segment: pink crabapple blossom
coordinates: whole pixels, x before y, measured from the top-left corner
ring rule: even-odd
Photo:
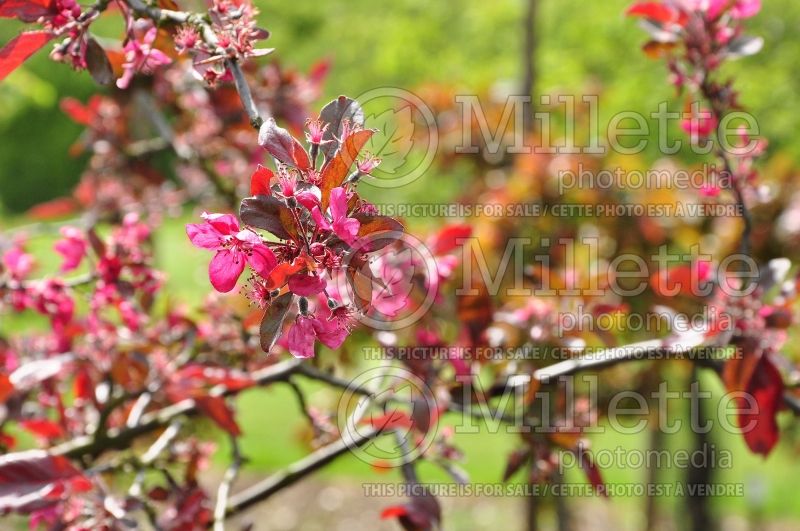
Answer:
[[[229,292],[234,288],[239,277],[243,271],[246,263],[250,265],[255,272],[263,277],[267,277],[277,264],[277,260],[273,252],[267,247],[256,233],[249,229],[240,229],[238,218],[229,214],[209,214],[205,213],[201,216],[207,221],[203,224],[187,224],[186,232],[194,246],[217,251],[209,265],[209,276],[211,283],[218,292]]]
[[[121,89],[126,89],[130,84],[135,74],[140,72],[146,74],[150,74],[157,68],[171,63],[171,59],[163,52],[152,46],[155,41],[157,36],[157,27],[147,24],[144,29],[139,29],[139,31],[133,33],[142,33],[141,40],[134,38],[130,38],[124,47],[125,61],[123,65],[123,75],[116,82],[117,87]]]

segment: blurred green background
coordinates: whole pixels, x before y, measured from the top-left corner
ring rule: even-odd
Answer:
[[[261,9],[260,22],[273,33],[270,41],[282,63],[305,70],[321,57],[331,57],[334,66],[325,87],[325,98],[344,93],[354,96],[369,89],[389,85],[411,89],[424,83],[443,83],[468,93],[480,93],[499,81],[517,83],[521,76],[522,0],[431,2],[424,0],[328,0],[324,2],[270,1],[255,0]],[[601,132],[610,114],[628,110],[651,113],[661,101],[670,101],[675,109],[675,94],[664,80],[666,73],[662,62],[645,59],[639,48],[646,38],[633,21],[622,16],[629,1],[541,0],[538,19],[537,92],[563,91],[574,94],[600,94]],[[89,78],[49,61],[43,50],[0,85],[0,207],[9,213],[21,212],[37,202],[66,194],[75,182],[83,161],[65,157],[66,150],[81,130],[58,109],[58,100],[65,95],[83,99],[96,89]],[[761,14],[749,23],[752,33],[765,37],[764,50],[758,55],[726,66],[731,73],[747,73],[737,80],[742,102],[757,118],[772,150],[788,153],[796,160],[800,152],[796,114],[786,111],[800,104],[800,40],[794,38],[800,28],[800,4],[795,0],[769,0]],[[4,20],[0,22],[0,41],[8,41],[19,29],[21,24]]]
[[[482,93],[497,82],[519,83],[523,59],[521,55],[523,1],[517,0],[432,2],[428,0],[329,0],[317,2],[255,0],[261,9],[260,22],[273,33],[270,42],[283,64],[305,70],[322,57],[331,57],[333,64],[322,101],[342,93],[354,96],[377,86],[396,86],[411,89],[425,83],[445,83],[465,93]],[[678,108],[662,62],[647,60],[639,50],[646,37],[622,14],[629,0],[541,0],[537,32],[537,94],[561,91],[577,94],[600,93],[601,132],[610,114],[629,110],[651,113],[663,100]],[[82,130],[58,109],[59,98],[70,96],[84,100],[97,89],[87,75],[74,73],[66,66],[53,64],[42,51],[0,85],[0,227],[23,222],[17,216],[36,203],[67,194],[77,181],[85,160],[65,155]],[[800,129],[796,124],[800,99],[800,4],[795,0],[769,0],[760,15],[750,22],[751,33],[765,37],[763,52],[726,67],[731,74],[742,73],[737,82],[743,104],[756,116],[773,153],[782,153],[797,161],[800,156]],[[719,481],[766,486],[762,496],[713,500],[717,512],[800,522],[800,506],[795,495],[796,456],[791,443],[784,443],[766,462],[749,454],[738,437],[716,441],[717,447],[734,451],[734,469],[720,474]],[[240,419],[245,431],[244,452],[251,458],[250,469],[272,470],[302,456],[308,450],[294,442],[304,423],[287,388],[248,392],[241,403]],[[160,266],[170,274],[170,288],[180,298],[196,304],[207,289],[206,254],[189,247],[183,236],[183,220],[168,222],[158,236]],[[499,482],[507,455],[517,441],[514,434],[456,438],[468,457],[465,467],[474,482]],[[641,520],[642,499],[622,499],[609,502],[627,528],[636,529]],[[350,457],[336,464],[324,477],[375,477],[371,468]],[[594,440],[595,447],[645,448],[646,436],[605,435]],[[641,471],[606,470],[604,475],[609,482],[641,481]],[[21,27],[16,22],[0,21],[0,43],[9,40]],[[668,438],[668,448],[679,448],[687,444],[685,435]],[[440,472],[423,469],[423,479],[444,479]],[[464,515],[449,515],[469,527],[470,513],[465,509]],[[674,501],[665,504],[675,515],[681,510]],[[46,239],[36,241],[33,250],[51,245]],[[325,400],[324,391],[312,392],[312,400]],[[706,383],[721,394],[717,381]],[[273,426],[290,427],[277,433]],[[577,474],[568,479],[583,481]]]

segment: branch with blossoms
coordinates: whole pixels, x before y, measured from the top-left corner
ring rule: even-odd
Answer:
[[[350,333],[357,313],[369,313],[376,305],[374,298],[387,296],[386,289],[373,294],[373,286],[384,283],[374,277],[368,263],[378,253],[401,237],[404,229],[398,221],[378,214],[375,206],[359,197],[355,189],[358,179],[373,169],[377,162],[369,157],[358,163],[359,152],[373,134],[373,130],[363,129],[363,110],[352,100],[341,96],[322,109],[319,119],[309,122],[307,136],[311,152],[271,119],[264,123],[259,133],[259,142],[276,160],[277,173],[260,166],[251,178],[251,196],[241,201],[240,218],[245,227],[231,214],[203,214],[205,223],[187,225],[187,234],[195,246],[212,250],[215,254],[209,265],[209,281],[218,292],[232,291],[247,264],[252,271],[246,290],[249,298],[265,312],[261,327],[261,346],[268,354],[277,340],[287,315],[297,313],[296,320],[287,333],[287,347],[292,354],[301,358],[313,357],[315,340],[333,349],[339,348]],[[267,231],[269,238],[259,234],[256,229]],[[358,290],[346,289],[357,284]]]
[[[735,319],[729,330],[712,320],[695,333],[618,346],[614,337],[601,337],[611,347],[592,356],[576,347],[572,359],[541,367],[533,360],[494,360],[480,354],[485,347],[548,347],[566,342],[555,319],[560,306],[537,298],[501,300],[483,283],[464,294],[453,289],[463,252],[475,234],[494,234],[499,242],[517,230],[512,221],[484,233],[464,223],[445,225],[420,243],[430,252],[420,259],[404,248],[405,227],[359,195],[358,187],[381,163],[365,150],[373,135],[357,102],[342,95],[312,115],[309,110],[327,68],[323,63],[303,77],[272,64],[259,68],[250,59],[271,53],[254,45],[268,35],[255,22],[256,11],[249,2],[214,0],[207,13],[180,12],[171,1],[119,0],[82,7],[69,0],[0,2],[0,14],[38,27],[15,38],[0,52],[0,79],[48,42],[56,41],[51,55],[113,88],[85,103],[65,99],[62,109],[86,129],[74,148],[92,155],[74,195],[34,210],[40,218],[88,209],[90,223],[62,226],[54,250],[63,258],[58,274],[38,276],[24,229],[0,241],[0,310],[47,320],[47,330],[0,338],[0,400],[5,406],[0,442],[9,452],[0,458],[0,511],[28,514],[32,524],[59,528],[147,526],[158,529],[221,528],[226,520],[381,436],[396,436],[403,482],[422,487],[404,504],[384,509],[382,516],[411,529],[438,529],[443,518],[437,500],[420,483],[415,466],[425,459],[459,482],[467,481],[451,429],[438,425],[445,414],[495,419],[527,430],[502,475],[507,480],[528,465],[527,482],[551,481],[563,454],[580,455],[588,481],[602,493],[603,480],[580,430],[599,415],[587,401],[579,401],[576,420],[554,399],[554,433],[535,433],[545,418],[534,411],[539,390],[560,397],[558,377],[601,370],[646,359],[686,359],[720,373],[729,391],[743,391],[756,398],[761,414],[740,413],[739,421],[756,426],[743,436],[752,451],[767,455],[778,441],[777,412],[783,407],[800,412],[796,394],[784,385],[782,371],[790,365],[778,355],[792,320],[790,307],[796,297],[786,261],[772,261],[748,296],[729,297],[719,288],[705,302]],[[744,36],[743,21],[757,12],[758,1],[673,1],[635,3],[628,14],[641,18],[651,37],[644,51],[666,59],[676,86],[698,105],[684,127],[695,143],[717,136],[716,128],[738,105],[730,83],[716,80],[721,62],[758,51],[758,40]],[[245,389],[287,385],[312,433],[309,455],[241,491],[235,485],[248,460],[238,443],[243,432],[237,420],[237,398]],[[198,312],[164,301],[162,273],[153,267],[152,224],[191,201],[207,210],[185,229],[190,243],[211,253],[207,276],[214,290]],[[367,328],[358,324],[400,322],[417,302],[433,300],[433,307],[407,327],[388,328],[372,337],[386,355],[376,386],[361,386],[344,376],[345,341]],[[709,186],[702,193],[715,200],[730,191],[745,216],[740,253],[748,254],[753,221],[746,209],[756,177],[753,166],[764,145],[745,153],[715,152],[728,179],[722,190]],[[230,464],[217,490],[207,490],[198,478],[213,450],[209,437],[182,420],[203,420],[231,441]],[[651,279],[654,291],[695,277],[718,286],[738,280],[714,275],[711,262],[696,260]],[[345,415],[317,410],[296,381],[308,378],[358,402]],[[119,47],[103,46],[91,34],[91,24],[116,6],[126,28]],[[431,393],[433,400],[402,399],[402,386],[389,377],[397,367]],[[701,356],[703,348],[736,347],[741,355],[716,361]],[[41,450],[17,451],[16,429],[32,435]],[[150,159],[169,153],[175,174],[163,175]],[[588,301],[598,314],[621,311],[604,300]],[[511,393],[524,406],[510,414],[501,400]],[[494,202],[505,190],[483,188],[475,195]],[[395,348],[405,342],[423,354],[406,359]],[[560,272],[566,286],[581,275],[564,267]],[[441,348],[450,349],[444,358],[424,354]],[[342,355],[331,369],[328,349]],[[691,298],[691,292],[678,290],[672,298]],[[480,388],[482,374],[492,379],[487,389]],[[542,272],[526,270],[531,280]]]
[[[58,199],[34,209],[33,214],[42,218],[56,217],[80,209],[90,209],[102,219],[135,209],[141,215],[144,204],[151,212],[172,212],[188,200],[233,206],[239,193],[246,192],[247,183],[227,178],[231,166],[241,169],[262,157],[238,131],[240,117],[229,96],[238,96],[242,122],[258,129],[266,116],[286,120],[298,132],[308,115],[307,105],[318,96],[328,65],[323,62],[314,66],[307,78],[281,68],[277,63],[258,68],[253,60],[269,54],[273,49],[254,46],[270,34],[256,25],[257,10],[248,2],[216,1],[207,12],[188,12],[134,0],[127,2],[102,1],[85,8],[69,1],[48,1],[8,2],[0,6],[0,17],[14,18],[39,28],[25,31],[6,45],[0,53],[0,80],[21,65],[30,55],[50,42],[55,42],[50,58],[88,72],[100,83],[134,91],[134,102],[122,90],[95,96],[86,104],[67,98],[61,103],[66,114],[88,129],[74,148],[74,153],[90,151],[93,157],[72,197]],[[101,17],[121,17],[126,28],[120,45],[104,40],[105,49],[92,34],[92,24]],[[166,174],[151,159],[153,154],[172,149],[177,159],[173,175]],[[133,118],[143,115],[151,126],[153,137],[142,136],[142,122]],[[151,86],[159,96],[153,99]],[[208,182],[216,194],[209,194]]]
[[[757,197],[758,173],[754,165],[766,148],[765,141],[750,138],[745,127],[739,129],[738,142],[731,147],[726,147],[721,128],[731,112],[742,110],[732,80],[719,81],[719,69],[725,62],[757,53],[762,48],[762,38],[745,35],[743,21],[757,14],[762,6],[760,0],[715,0],[708,2],[682,0],[673,2],[638,2],[628,9],[628,15],[640,18],[651,39],[643,48],[650,56],[666,58],[672,82],[680,93],[684,93],[692,116],[684,120],[683,125],[693,144],[712,143],[716,160],[711,174],[707,176],[709,184],[701,191],[706,196],[716,200],[724,190],[730,192],[741,215],[743,228],[738,247],[739,258],[750,258],[753,221],[747,204]],[[742,350],[741,356],[727,361],[720,371],[727,387],[732,392],[747,390],[759,397],[762,422],[757,430],[744,436],[751,450],[767,455],[778,441],[778,428],[775,417],[784,400],[784,382],[779,370],[778,352],[786,338],[781,330],[787,325],[786,308],[793,295],[783,291],[771,304],[767,303],[768,291],[786,280],[774,276],[785,274],[788,268],[784,261],[777,261],[762,270],[760,282],[740,286],[747,295],[728,296],[729,291],[717,289],[712,305],[737,319],[732,337],[726,339]],[[731,281],[728,279],[716,279],[717,284]]]
[[[744,195],[751,195],[757,176],[752,165],[767,147],[764,141],[749,138],[746,127],[741,127],[739,149],[725,149],[716,132],[731,111],[742,110],[731,80],[721,82],[715,78],[721,66],[727,61],[759,53],[764,39],[746,35],[742,21],[760,12],[761,0],[738,0],[734,2],[715,0],[710,2],[643,2],[635,4],[628,9],[629,16],[641,17],[652,39],[643,47],[650,56],[666,58],[672,82],[678,91],[686,93],[687,105],[693,116],[683,121],[683,127],[695,144],[713,139],[714,148],[722,170],[719,175],[709,175],[709,182],[717,182],[733,193],[742,214],[744,229],[741,239],[740,254],[748,255],[752,223]],[[716,197],[723,189],[717,184],[710,184],[703,190],[706,195]]]

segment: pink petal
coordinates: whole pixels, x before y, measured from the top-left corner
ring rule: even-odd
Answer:
[[[313,323],[313,328],[316,333],[318,339],[326,346],[332,349],[336,349],[341,346],[349,334],[348,330],[340,324],[339,320],[322,320],[314,319]]]
[[[334,221],[347,216],[347,201],[346,192],[343,187],[337,187],[332,190],[330,194],[330,210],[332,218]]]
[[[325,230],[331,230],[331,225],[328,221],[322,214],[319,207],[313,207],[312,212],[311,210],[312,217],[319,228]]]
[[[235,235],[236,239],[242,242],[248,243],[253,246],[262,245],[262,240],[260,236],[251,230],[245,229],[240,231]]]
[[[292,326],[287,335],[287,345],[291,354],[298,358],[310,358],[314,357],[314,350],[315,334],[311,319],[301,315]]]
[[[193,245],[200,248],[213,249],[219,249],[221,246],[222,234],[208,223],[204,223],[200,224],[186,224],[186,231],[189,238]]]
[[[64,272],[72,271],[79,266],[86,251],[86,242],[81,239],[68,237],[58,241],[54,245],[55,250],[64,257],[60,270]]]
[[[31,272],[34,266],[34,260],[32,255],[25,253],[19,246],[14,246],[3,255],[3,262],[14,277],[18,279],[25,277]]]
[[[761,8],[761,0],[738,0],[731,10],[732,17],[740,19],[749,18],[754,16],[760,12]]]
[[[307,190],[299,192],[295,196],[298,202],[311,212],[315,207],[319,208],[320,202],[320,192],[316,187],[311,190]]]
[[[134,71],[133,67],[125,67],[122,75],[116,82],[116,86],[120,89],[127,89],[134,75]]]
[[[206,221],[223,235],[229,235],[238,233],[240,229],[238,219],[234,216],[230,214],[219,214],[217,213],[213,214],[203,213],[202,216]]]
[[[212,286],[218,291],[224,293],[229,292],[234,288],[239,277],[244,269],[245,263],[245,257],[239,252],[231,250],[219,250],[209,264],[209,276]]]
[[[322,292],[326,286],[326,282],[317,275],[297,273],[289,278],[289,289],[294,293],[301,296],[310,296]]]
[[[153,68],[158,66],[170,64],[172,62],[171,58],[161,51],[157,49],[151,49],[148,54],[147,63],[148,67]]]
[[[382,314],[389,317],[395,317],[408,305],[408,298],[407,294],[401,293],[394,294],[387,292],[376,296],[372,302],[373,307]]]
[[[351,244],[355,242],[360,226],[360,222],[353,218],[341,218],[334,221],[333,226],[334,232],[344,241],[349,244]]]
[[[247,261],[253,270],[259,275],[266,278],[277,265],[277,260],[273,252],[267,246],[260,244],[253,247],[252,254],[247,256]]]

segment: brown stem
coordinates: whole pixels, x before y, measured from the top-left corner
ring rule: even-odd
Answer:
[[[232,486],[238,475],[239,470],[243,462],[243,460],[237,438],[231,436],[232,462],[226,471],[224,476],[218,488],[218,493],[214,513],[214,531],[224,531],[224,522],[226,518],[226,510]]]
[[[359,432],[350,440],[341,439],[320,449],[260,482],[232,496],[229,501],[226,511],[226,517],[230,517],[266,499],[283,489],[295,483],[355,448],[366,444],[381,435],[382,431],[373,427]]]
[[[263,123],[263,119],[260,116],[248,84],[240,65],[236,59],[227,59],[226,65],[233,75],[235,85],[245,110],[250,120],[251,125],[256,129],[259,129]]]
[[[123,0],[138,16],[147,17],[157,23],[162,22],[172,22],[178,24],[191,24],[199,28],[206,43],[215,48],[219,43],[215,33],[204,17],[197,13],[193,13],[163,9],[145,4],[142,0]],[[262,125],[263,121],[259,114],[249,87],[239,64],[235,58],[230,58],[225,61],[226,66],[232,74],[236,88],[251,124],[256,130]]]
[[[122,428],[110,429],[101,438],[90,435],[84,435],[52,448],[51,453],[55,455],[64,455],[71,458],[96,457],[111,449],[126,449],[137,438],[166,426],[179,417],[195,415],[199,412],[193,399],[188,399],[158,410],[144,414],[136,426]],[[279,381],[283,381],[299,367],[300,360],[288,360],[255,372],[253,376],[257,386],[264,386]],[[239,390],[223,389],[218,394],[222,396],[230,396],[238,394]]]
[[[724,360],[713,359],[707,356],[692,357],[690,352],[704,345],[699,340],[678,346],[666,346],[662,340],[652,340],[623,346],[610,348],[585,357],[578,357],[554,364],[536,371],[532,375],[524,374],[510,376],[506,381],[491,388],[489,392],[489,397],[496,397],[517,387],[527,385],[533,380],[543,383],[550,382],[559,377],[571,375],[588,370],[599,370],[632,361],[678,359],[692,362],[698,367],[711,369],[720,375],[723,369]],[[800,398],[794,396],[790,389],[783,396],[783,404],[796,415],[800,415]]]

